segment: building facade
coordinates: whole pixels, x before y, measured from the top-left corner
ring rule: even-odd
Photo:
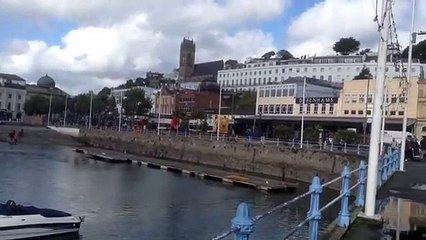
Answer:
[[[244,64],[238,64],[234,66],[226,66],[225,69],[218,72],[218,83],[226,89],[235,89],[239,91],[248,90],[255,91],[257,87],[269,84],[277,84],[282,82],[291,77],[304,77],[304,76],[331,82],[341,82],[352,79],[359,74],[363,67],[370,69],[371,74],[375,75],[377,64],[375,58],[370,57],[363,55],[354,55],[352,56],[330,56],[314,57],[307,59],[292,59],[288,60],[266,59],[253,59]],[[386,72],[388,79],[399,77],[399,69],[396,69],[393,62],[387,62]],[[413,77],[422,77],[424,74],[424,65],[418,62],[414,62],[411,69]]]
[[[22,78],[16,75],[12,74],[0,73],[0,109],[2,117],[7,119],[0,119],[1,120],[8,120],[13,119],[20,118],[20,116],[24,110],[24,106],[26,98],[26,81]]]
[[[156,95],[159,91],[160,90],[155,88],[142,86],[136,86],[138,87],[134,87],[134,88],[141,89],[144,91],[146,97],[150,100],[152,104],[152,109],[151,107],[150,113],[156,113],[156,104],[154,104],[156,100]],[[132,88],[125,88],[119,89],[121,88],[111,89],[111,96],[114,97],[115,100],[118,105],[117,106],[120,104],[120,99],[121,97],[125,98],[126,92],[132,89],[134,89]]]

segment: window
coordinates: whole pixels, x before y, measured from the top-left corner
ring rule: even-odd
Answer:
[[[292,72],[292,68],[289,68],[289,72]]]
[[[367,115],[371,115],[371,110],[367,110]]]
[[[266,78],[263,79],[263,84],[266,85]]]
[[[282,90],[283,89],[280,88],[276,89],[276,95],[277,97],[281,97],[282,95]]]
[[[358,110],[358,115],[363,115],[363,110]]]
[[[278,78],[276,77],[274,77],[274,81],[277,82],[278,80]]]
[[[397,94],[392,94],[391,97],[391,103],[396,103],[397,101]]]
[[[274,105],[269,105],[269,113],[272,114],[274,113]]]
[[[345,103],[350,103],[350,95],[346,94],[345,97]]]
[[[271,97],[275,97],[276,95],[276,89],[274,88],[273,87],[270,91],[270,95]]]
[[[259,97],[264,97],[264,89],[262,88],[259,92]]]
[[[364,103],[365,99],[365,95],[364,94],[360,94],[359,97],[359,103]]]
[[[19,102],[17,105],[17,110],[18,112],[21,111],[21,104]]]
[[[320,80],[324,80],[324,76],[322,74],[320,77]]]
[[[303,112],[303,104],[299,104],[299,114],[302,114]]]
[[[278,74],[278,69],[275,69],[275,73]]]
[[[396,114],[396,111],[390,111],[390,115],[393,116],[397,115]]]
[[[318,104],[314,104],[314,114],[318,114]]]
[[[404,103],[405,101],[405,97],[402,93],[399,97],[399,101],[400,103]]]
[[[18,95],[18,100],[21,100],[21,95]]]
[[[259,105],[258,108],[258,112],[259,114],[263,112],[263,105]]]
[[[349,114],[349,110],[344,110],[344,114],[347,115]]]
[[[290,86],[289,89],[289,96],[294,96],[295,90],[294,84],[293,86]]]
[[[351,103],[357,103],[357,98],[359,97],[356,95],[351,95]]]
[[[324,72],[324,68],[320,68],[320,72]]]
[[[11,99],[12,98],[12,94],[8,94],[8,98]],[[10,110],[10,109],[9,108],[9,110]]]
[[[282,96],[285,96],[283,97],[288,96],[288,87],[286,86],[282,89],[283,93],[282,91]]]
[[[270,95],[270,91],[268,87],[266,90],[265,88],[265,97],[269,97]]]
[[[341,72],[341,68],[339,66],[337,69],[337,72]]]
[[[325,114],[326,112],[326,104],[322,104],[321,110],[321,114]]]
[[[252,80],[253,79],[249,78],[249,85],[252,85]]]
[[[287,105],[283,104],[282,106],[281,104],[281,114],[287,114]]]
[[[296,68],[296,72],[299,73],[300,72],[300,68]]]
[[[268,71],[264,70],[264,74],[267,74],[267,72]]]
[[[233,72],[232,74],[233,78],[235,75]]]
[[[312,79],[313,77],[315,80],[316,76],[317,75],[312,75]]]
[[[7,110],[9,110],[10,112],[11,108],[11,104],[10,101],[7,105]]]
[[[312,72],[316,72],[316,68],[312,68]]]
[[[280,112],[280,105],[275,105],[275,114],[279,114]]]
[[[270,84],[271,80],[271,77],[268,77],[268,81]]]
[[[293,114],[293,104],[289,104],[287,107],[287,114]]]
[[[283,73],[285,73],[285,69],[283,67],[282,72]]]
[[[369,94],[368,97],[367,101],[368,103],[372,103],[372,94]]]
[[[404,111],[398,111],[398,115],[403,116],[404,115]]]
[[[272,74],[272,70],[269,70],[269,74]]]
[[[306,66],[304,69],[305,74],[307,72],[308,68]]]
[[[328,81],[332,82],[330,81],[332,81],[332,76],[330,75],[328,75]]]
[[[334,104],[330,104],[329,107],[329,114],[334,114]]]
[[[351,110],[351,115],[355,115],[356,114],[356,110]]]
[[[254,75],[256,75],[256,71],[254,71]]]
[[[306,113],[309,114],[310,114],[310,104],[307,104],[306,107]]]

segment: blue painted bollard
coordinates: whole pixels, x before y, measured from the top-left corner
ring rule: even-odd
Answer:
[[[312,181],[312,183],[310,186],[311,196],[310,205],[310,209],[308,213],[308,217],[310,217],[309,226],[309,240],[318,240],[319,238],[319,225],[321,218],[321,213],[319,210],[320,199],[320,195],[322,192],[321,179],[317,176],[315,176]]]
[[[361,161],[359,167],[358,177],[358,181],[359,185],[358,185],[356,198],[355,202],[355,206],[360,207],[364,207],[365,201],[365,197],[366,179],[366,173],[367,165],[366,167],[365,161]]]
[[[342,182],[340,194],[344,194],[341,199],[341,208],[339,213],[337,225],[340,227],[345,227],[345,228],[349,226],[350,219],[349,206],[349,198],[351,194],[350,191],[350,184],[351,172],[349,167],[347,166],[346,165],[343,169],[342,176]]]
[[[232,221],[232,229],[234,233],[234,240],[248,240],[250,235],[253,231],[254,226],[254,222],[250,215],[250,210],[248,204],[243,202],[244,203],[240,203],[237,209],[236,215],[234,219]]]

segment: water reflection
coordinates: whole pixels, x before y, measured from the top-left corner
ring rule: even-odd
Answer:
[[[409,200],[393,197],[388,198],[388,202],[381,212],[384,222],[384,231],[389,234],[396,239],[425,239],[422,234],[426,233],[426,205]]]

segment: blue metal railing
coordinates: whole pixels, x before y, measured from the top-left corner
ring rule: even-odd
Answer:
[[[254,226],[257,221],[299,200],[310,195],[310,209],[307,214],[307,218],[300,222],[297,226],[286,233],[283,239],[288,239],[302,227],[309,222],[308,234],[309,240],[318,240],[320,235],[319,228],[322,216],[322,212],[340,200],[340,210],[337,217],[337,227],[346,228],[350,225],[351,214],[349,208],[349,199],[353,190],[356,189],[354,205],[360,208],[364,207],[365,201],[365,195],[367,175],[367,165],[365,161],[360,161],[359,167],[351,171],[349,166],[344,166],[341,176],[322,184],[319,176],[314,176],[308,191],[255,217],[251,217],[248,204],[244,203],[240,203],[237,209],[236,215],[232,222],[231,229],[211,239],[212,240],[218,240],[223,239],[233,233],[235,240],[248,240],[254,229]],[[399,168],[399,160],[400,152],[397,150],[393,151],[389,149],[389,152],[379,159],[378,176],[378,188],[382,186]],[[320,198],[324,188],[338,181],[341,180],[340,194],[335,198],[320,208]],[[356,183],[351,187],[351,176],[358,171],[358,178]]]

